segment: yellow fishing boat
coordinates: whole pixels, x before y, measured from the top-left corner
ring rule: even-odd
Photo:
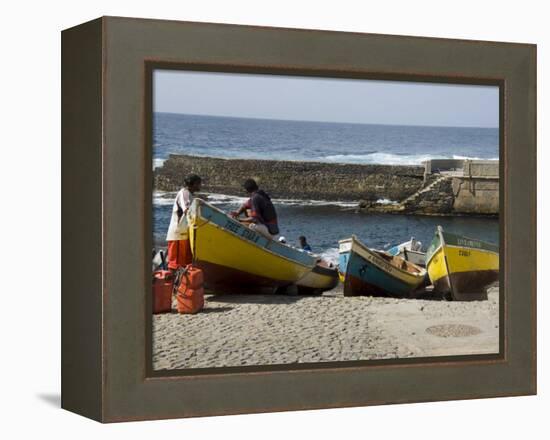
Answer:
[[[431,244],[426,253],[426,265],[430,279],[434,287],[434,290],[443,294],[445,298],[457,300],[478,300],[487,299],[486,287],[499,279],[499,250],[498,246],[478,240],[464,237],[443,231],[442,227],[438,226]]]
[[[214,290],[232,291],[251,288],[273,288],[297,286],[298,290],[319,292],[333,288],[338,282],[337,268],[328,266],[319,257],[263,236],[204,201],[195,198],[188,213],[189,234],[194,264],[203,270],[207,287]]]
[[[330,290],[337,286],[339,281],[338,268],[333,265],[333,264],[319,258],[316,264],[309,273],[296,282],[296,285],[300,294],[318,294],[324,291]]]

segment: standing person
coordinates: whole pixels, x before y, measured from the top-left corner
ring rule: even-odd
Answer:
[[[254,179],[247,179],[242,186],[251,197],[237,210],[230,213],[232,217],[237,218],[242,214],[248,212],[247,216],[241,221],[250,222],[249,228],[269,238],[274,239],[279,233],[276,210],[269,195],[259,187]]]
[[[192,174],[185,178],[184,182],[184,186],[177,194],[173,206],[171,219],[166,238],[168,243],[167,258],[168,269],[175,270],[192,262],[192,256],[188,233],[188,226],[186,216],[188,210],[193,200],[193,194],[201,190],[202,179],[198,175]]]
[[[299,237],[299,242],[301,249],[303,249],[305,251],[312,252],[312,250],[310,246],[307,242],[306,237],[302,235],[302,236]]]

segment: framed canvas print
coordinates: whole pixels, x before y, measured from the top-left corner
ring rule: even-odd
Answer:
[[[65,30],[62,37],[62,407],[103,422],[107,422],[535,394],[536,388],[536,45],[105,17]]]

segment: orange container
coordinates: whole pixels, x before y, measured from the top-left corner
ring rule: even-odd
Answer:
[[[187,265],[181,272],[179,275],[179,283],[177,297],[177,309],[179,313],[188,314],[193,314],[199,312],[204,306],[204,278],[202,270],[192,265]]]
[[[153,284],[152,288],[153,298],[153,312],[154,314],[170,312],[171,310],[173,289],[174,285],[174,277],[171,271],[160,270],[153,273]]]
[[[181,270],[180,281],[179,288],[186,289],[199,289],[203,287],[204,283],[204,278],[202,270],[190,264]]]
[[[203,309],[204,305],[204,291],[203,287],[198,289],[189,289],[179,290],[176,297],[177,301],[177,309],[179,313],[184,314],[194,314],[198,312]]]

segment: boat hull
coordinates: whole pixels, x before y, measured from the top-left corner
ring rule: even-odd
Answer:
[[[338,272],[337,268],[331,267],[326,267],[318,263],[312,270],[296,283],[300,292],[307,293],[312,293],[330,290],[337,286],[339,281]]]
[[[487,299],[486,288],[492,283],[499,280],[499,259],[498,248],[493,245],[476,240],[458,236],[444,232],[439,227],[427,255],[427,268],[430,279],[436,291],[452,299],[462,301]]]
[[[257,288],[275,288],[293,285],[310,273],[317,263],[315,257],[265,237],[257,233],[235,220],[230,218],[221,211],[204,202],[196,200],[193,204],[188,217],[190,229],[189,233],[194,263],[204,271],[206,287],[212,290],[222,290],[227,293],[242,289],[247,290]]]
[[[340,241],[340,271],[344,281],[344,296],[364,295],[379,296],[392,296],[405,297],[422,284],[425,277],[425,271],[418,267],[418,273],[414,275],[398,268],[388,262],[377,252],[370,250],[356,239]]]

